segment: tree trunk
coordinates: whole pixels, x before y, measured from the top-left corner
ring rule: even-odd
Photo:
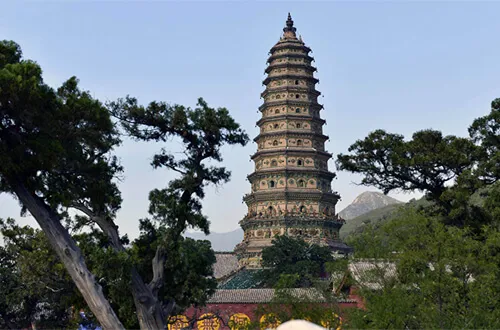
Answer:
[[[142,278],[138,273],[136,269],[132,269],[132,289],[138,318],[141,329],[165,329],[165,321],[161,303],[153,294],[150,288],[144,282]]]
[[[134,266],[131,271],[131,288],[138,319],[139,323],[141,329],[165,329],[166,325],[161,302],[157,299],[157,294],[153,292],[149,286],[145,284],[142,278]],[[74,208],[83,212],[93,220],[109,238],[115,251],[120,252],[126,251],[121,243],[118,231],[118,227],[109,219],[104,216],[98,215],[84,205],[73,205]]]
[[[119,329],[125,329],[108,302],[104,296],[101,286],[96,282],[93,274],[88,270],[80,249],[60,222],[59,216],[55,212],[51,211],[45,203],[40,198],[28,191],[24,185],[18,182],[10,183],[11,187],[21,202],[30,212],[42,229],[51,245],[64,265],[75,284],[85,300],[88,306],[103,328],[112,330]]]

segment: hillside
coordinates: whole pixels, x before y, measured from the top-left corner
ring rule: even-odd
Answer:
[[[403,202],[383,194],[379,192],[373,192],[367,191],[357,196],[351,204],[346,207],[346,208],[339,212],[339,216],[346,220],[350,220],[369,212],[373,210],[385,207],[389,205],[398,204],[402,204]]]
[[[402,206],[402,204],[392,204],[376,209],[372,210],[353,219],[347,220],[340,230],[340,238],[343,239],[350,234],[362,229],[363,226],[370,223],[374,224],[381,221],[386,221],[391,218],[392,214]]]
[[[357,232],[362,231],[363,226],[370,224],[375,224],[379,222],[383,222],[391,220],[399,209],[404,206],[410,205],[417,208],[430,206],[428,205],[432,204],[424,198],[421,198],[417,200],[413,199],[407,203],[391,204],[381,208],[370,211],[355,218],[350,220],[347,220],[345,225],[341,228],[340,232],[340,236],[343,240],[349,235]]]
[[[233,231],[224,233],[219,233],[213,232],[207,236],[202,233],[197,232],[191,233],[187,232],[184,236],[198,240],[208,240],[212,243],[212,247],[214,251],[232,251],[236,245],[242,241],[243,237],[243,229],[239,228]]]

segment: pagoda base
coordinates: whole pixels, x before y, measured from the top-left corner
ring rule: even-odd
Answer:
[[[272,246],[272,242],[273,238],[264,238],[260,239],[245,240],[236,246],[234,250],[235,254],[237,255],[240,266],[248,268],[262,268],[261,262],[262,260],[262,251],[264,248]],[[304,239],[306,242],[329,247],[332,251],[333,254],[338,254],[345,255],[352,252],[352,248],[348,246],[339,239],[321,238],[316,237],[314,238],[308,238]]]

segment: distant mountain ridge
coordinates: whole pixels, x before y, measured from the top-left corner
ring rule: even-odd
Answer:
[[[239,228],[233,231],[223,233],[211,232],[208,236],[202,233],[198,232],[186,233],[185,236],[191,238],[198,240],[209,240],[212,245],[212,249],[215,251],[233,251],[235,246],[243,240],[243,229]]]
[[[368,191],[362,193],[355,198],[353,202],[341,211],[339,212],[339,216],[344,219],[347,220],[353,219],[371,211],[377,209],[396,204],[403,204],[403,202],[383,194],[379,192],[374,192]]]

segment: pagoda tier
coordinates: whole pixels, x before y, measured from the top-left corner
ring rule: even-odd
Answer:
[[[249,266],[258,264],[257,260],[263,248],[271,245],[272,238],[278,235],[286,235],[304,238],[305,240],[328,246],[335,250],[349,250],[339,239],[339,229],[345,222],[336,215],[335,207],[340,196],[331,190],[331,182],[336,175],[328,170],[328,164],[331,154],[325,151],[325,143],[329,137],[323,134],[324,120],[319,116],[323,106],[317,102],[321,94],[315,87],[319,81],[313,76],[316,69],[311,64],[314,59],[308,54],[311,50],[296,34],[296,29],[289,14],[282,36],[277,44],[271,48],[265,72],[267,76],[263,83],[265,89],[261,95],[265,102],[259,107],[262,117],[257,123],[261,132],[253,139],[257,144],[257,151],[251,158],[255,164],[254,172],[249,175],[248,179],[251,184],[251,192],[243,197],[248,207],[248,214],[239,222],[244,231],[244,240],[235,249],[243,263]]]

